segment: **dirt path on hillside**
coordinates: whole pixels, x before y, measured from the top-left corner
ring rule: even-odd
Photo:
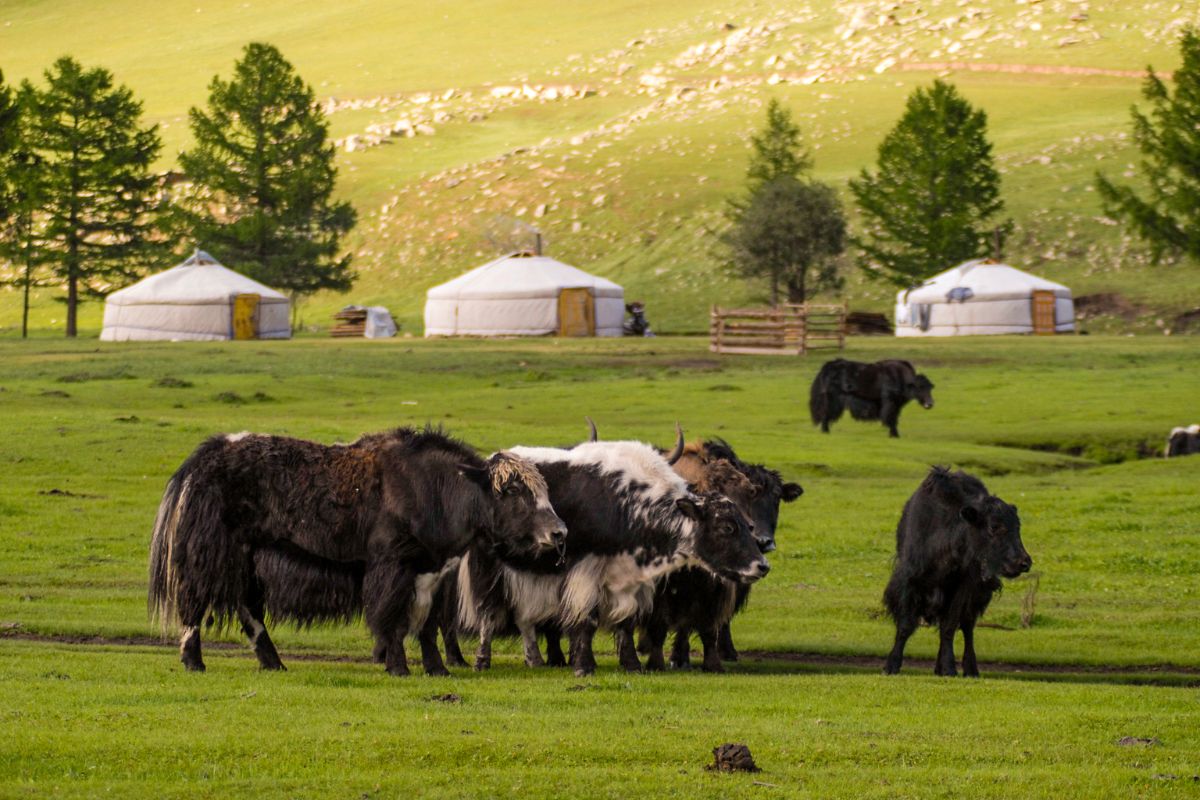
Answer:
[[[1156,685],[1168,682],[1172,685],[1200,686],[1200,667],[1172,665],[1033,664],[1010,662],[981,662],[982,673],[1035,678]],[[835,655],[807,652],[742,650],[740,663],[774,667],[774,673],[831,670],[880,671],[883,660],[882,656],[856,655]],[[176,650],[175,642],[151,636],[114,637],[77,635],[44,635],[18,631],[7,631],[0,634],[0,640],[17,640],[85,647],[143,647],[166,650]],[[373,663],[368,654],[350,655],[290,650],[283,653],[284,660],[338,663]],[[905,658],[904,673],[920,674],[933,672],[933,659]],[[206,649],[221,651],[244,651],[251,656],[248,646],[238,643],[216,641],[203,644]]]

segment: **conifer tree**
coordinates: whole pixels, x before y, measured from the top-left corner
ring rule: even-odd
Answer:
[[[1182,64],[1174,75],[1174,94],[1150,67],[1141,93],[1151,107],[1148,115],[1133,107],[1133,139],[1142,154],[1141,171],[1146,187],[1144,196],[1130,186],[1116,184],[1097,172],[1096,185],[1108,214],[1124,220],[1138,237],[1148,243],[1156,260],[1169,252],[1200,260],[1200,101],[1200,36],[1193,27],[1184,30],[1180,42]]]
[[[162,241],[158,210],[157,179],[150,169],[161,147],[157,126],[140,128],[142,106],[127,87],[115,86],[111,72],[102,68],[86,69],[72,57],[63,56],[45,72],[47,87],[39,89],[26,82],[22,84],[22,110],[28,115],[22,133],[31,161],[24,187],[38,198],[37,234],[33,243],[34,261],[44,262],[67,287],[66,336],[77,335],[77,312],[84,295],[102,296],[117,285],[140,275],[161,252]]]
[[[986,137],[987,114],[974,108],[951,84],[936,80],[930,89],[918,88],[909,96],[903,116],[879,145],[877,172],[873,174],[864,169],[849,185],[864,219],[865,233],[852,241],[863,252],[859,264],[871,275],[880,275],[901,286],[909,286],[962,261],[992,254],[1011,228],[1011,221],[997,219],[1005,207],[1000,194],[1000,177],[994,165],[991,145]]]
[[[790,111],[773,97],[768,103],[766,124],[763,129],[751,137],[752,154],[747,172],[747,185],[751,192],[764,184],[785,177],[800,179],[811,170],[813,163],[811,155],[802,145],[800,128],[794,123]]]
[[[350,255],[338,255],[341,237],[353,227],[357,216],[349,203],[333,201],[336,175],[333,146],[328,140],[328,123],[317,106],[312,88],[301,79],[276,47],[254,42],[246,47],[229,81],[214,76],[206,109],[192,108],[189,115],[196,146],[180,155],[181,166],[200,191],[183,203],[185,226],[197,245],[233,267],[298,299],[320,290],[348,291],[355,277],[350,268]]]

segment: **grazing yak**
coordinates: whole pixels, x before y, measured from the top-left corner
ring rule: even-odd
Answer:
[[[686,566],[699,566],[734,582],[754,582],[770,570],[750,532],[749,522],[731,501],[719,495],[696,495],[657,450],[639,442],[588,442],[569,449],[515,447],[510,451],[536,464],[548,483],[550,500],[570,530],[562,564],[553,564],[548,556],[517,570],[509,559],[494,576],[473,566],[474,553],[468,553],[460,567],[459,589],[464,623],[488,634],[488,619],[499,613],[511,613],[525,638],[527,655],[536,645],[536,624],[556,621],[570,637],[570,658],[577,676],[595,672],[592,640],[598,627],[614,629],[620,663],[627,671],[641,670],[631,635],[639,619],[652,605],[656,580]],[[480,639],[480,656],[490,655],[490,640]],[[493,591],[481,594],[480,585]]]
[[[1176,427],[1170,433],[1163,457],[1169,458],[1200,453],[1200,425],[1193,425],[1186,427]]]
[[[900,671],[905,644],[921,621],[939,626],[940,645],[934,674],[955,676],[954,637],[959,628],[963,631],[964,646],[962,664],[964,676],[979,676],[973,638],[976,622],[986,609],[994,593],[1001,588],[1000,577],[1015,578],[1029,570],[1033,562],[1022,544],[1017,508],[990,494],[981,481],[961,471],[952,473],[943,467],[934,467],[905,505],[897,530],[897,549],[893,573],[884,593],[884,603],[896,626],[895,643],[883,670],[890,675]]]
[[[880,420],[888,428],[890,437],[899,437],[897,426],[901,410],[906,403],[915,399],[926,409],[933,408],[932,390],[934,385],[922,374],[918,374],[910,362],[901,360],[886,360],[868,364],[839,358],[825,363],[812,383],[810,391],[810,411],[813,424],[821,426],[822,432],[829,433],[829,425],[838,420],[847,408],[856,420]]]
[[[211,438],[201,444],[169,480],[155,522],[150,554],[150,608],[165,625],[176,621],[181,627],[181,659],[188,670],[203,671],[199,628],[206,617],[222,626],[239,621],[263,669],[284,669],[264,626],[264,615],[303,624],[324,620],[350,620],[362,612],[392,675],[409,674],[402,641],[409,631],[419,632],[424,668],[428,674],[446,674],[427,615],[438,583],[472,542],[484,541],[507,556],[520,557],[562,549],[567,529],[550,504],[545,480],[530,462],[506,451],[482,460],[470,447],[437,430],[401,428],[344,445],[329,446],[283,437],[245,433]]]

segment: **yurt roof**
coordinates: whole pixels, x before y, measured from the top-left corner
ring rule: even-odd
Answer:
[[[1038,277],[1006,264],[994,262],[989,259],[977,259],[966,262],[935,276],[916,288],[900,291],[897,296],[899,303],[936,303],[948,301],[951,290],[960,288],[971,289],[970,299],[993,300],[1021,299],[1030,297],[1033,291],[1053,291],[1056,296],[1071,297],[1070,289],[1064,285]]]
[[[433,299],[513,299],[543,297],[556,294],[563,288],[591,288],[596,297],[622,297],[623,289],[618,284],[545,256],[513,253],[491,261],[452,280],[431,288],[426,297]]]
[[[240,294],[259,294],[263,301],[287,301],[285,295],[224,266],[206,252],[197,249],[194,254],[177,266],[151,276],[109,295],[106,303],[120,305],[163,304],[195,304],[228,303],[230,296]]]

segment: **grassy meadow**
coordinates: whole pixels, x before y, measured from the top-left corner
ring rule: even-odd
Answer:
[[[1196,541],[1198,460],[1157,458],[1169,427],[1194,420],[1197,389],[1189,340],[1172,337],[993,338],[958,341],[851,340],[848,358],[910,357],[934,382],[935,409],[907,408],[894,441],[880,425],[843,420],[824,436],[807,421],[807,388],[822,358],[714,357],[700,338],[611,341],[352,341],[303,338],[288,342],[107,344],[42,337],[0,346],[0,693],[0,796],[399,796],[413,791],[448,796],[657,796],[988,797],[1191,795],[1200,766],[1200,611],[1200,542]],[[183,674],[173,641],[160,639],[145,615],[146,544],[165,479],[207,434],[247,429],[335,442],[398,424],[440,423],[486,452],[514,444],[568,444],[585,437],[584,414],[594,417],[603,436],[666,443],[677,418],[690,436],[725,436],[746,458],[767,463],[805,486],[805,496],[783,509],[773,569],[733,628],[745,658],[724,676],[618,672],[609,637],[598,637],[600,668],[593,679],[522,667],[517,642],[500,644],[492,673],[393,679],[369,661],[370,642],[362,625],[272,630],[289,672],[261,674],[248,648],[233,635],[209,636],[206,675]],[[900,678],[878,675],[893,629],[880,610],[900,509],[932,463],[953,464],[980,475],[994,493],[1018,505],[1036,580],[1011,581],[989,610],[977,637],[983,680],[937,680],[930,675],[937,635],[919,630]],[[711,748],[727,740],[748,743],[763,773],[731,776],[705,772]]]

